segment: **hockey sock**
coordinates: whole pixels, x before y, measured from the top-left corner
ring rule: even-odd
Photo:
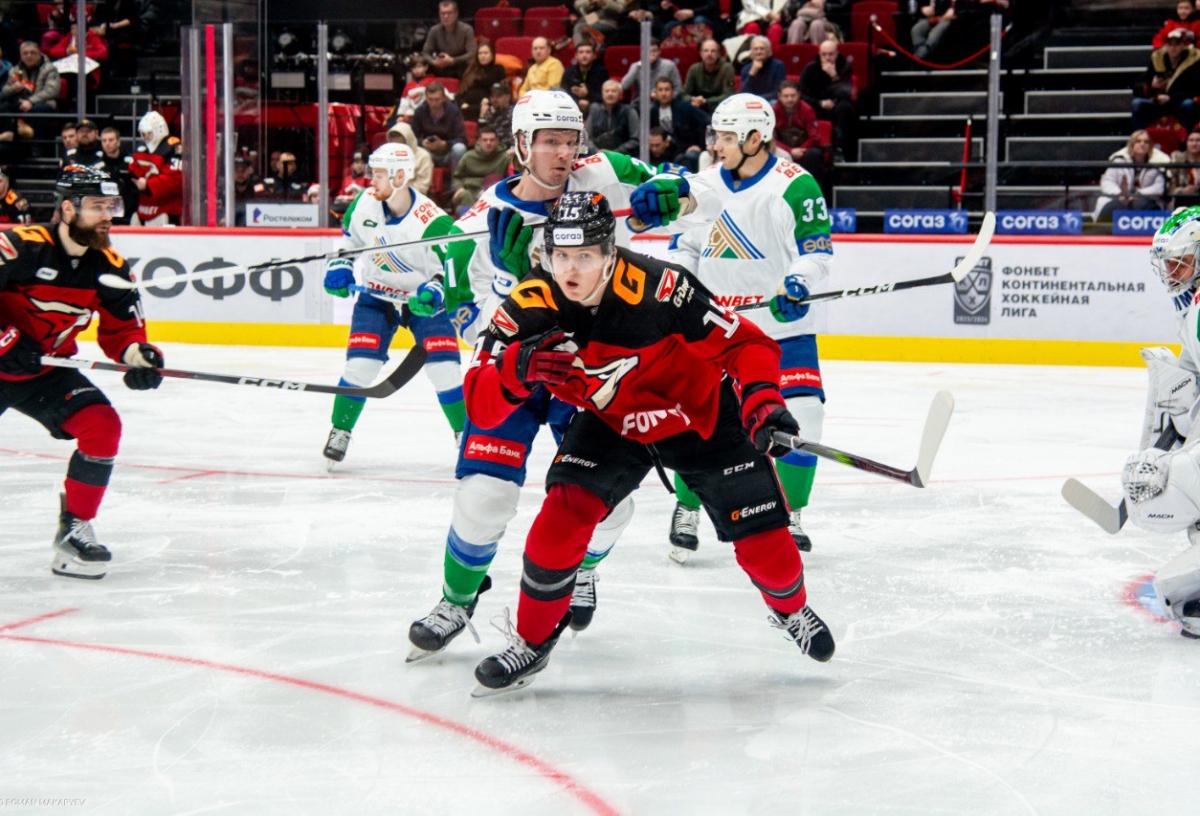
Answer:
[[[444,556],[443,597],[451,603],[465,607],[474,602],[497,550],[497,541],[487,545],[475,546],[463,541],[451,527]]]
[[[687,486],[680,474],[676,472],[673,479],[676,496],[676,501],[688,508],[697,510],[701,508],[701,501],[697,495]]]
[[[440,405],[454,433],[460,433],[464,428],[466,417],[462,386],[460,386],[448,391],[439,391],[437,394]]]
[[[546,641],[567,613],[574,588],[575,574],[585,555],[588,542],[594,528],[609,511],[601,497],[577,485],[556,483],[551,485],[541,509],[530,530],[526,544],[517,619],[518,633],[530,644],[539,645]]]
[[[334,399],[334,404],[332,414],[332,423],[335,428],[347,431],[352,431],[356,424],[365,406],[366,398],[337,395]],[[360,387],[343,379],[339,381],[339,386]]]
[[[118,450],[121,428],[120,418],[110,405],[90,405],[70,416],[62,424],[62,430],[77,439],[77,449],[70,459],[64,485],[65,509],[79,519],[88,520],[95,518],[113,470],[113,462]]]
[[[806,592],[803,579],[803,566],[798,549],[785,526],[746,537],[734,542],[737,561],[771,608],[786,615],[798,611],[806,604]]]
[[[801,453],[792,453],[776,461],[777,474],[789,506],[793,511],[807,507],[814,480],[817,458],[811,454]]]

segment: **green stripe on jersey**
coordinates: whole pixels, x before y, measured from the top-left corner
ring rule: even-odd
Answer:
[[[818,184],[811,174],[803,173],[792,181],[784,191],[783,197],[789,206],[795,218],[794,236],[800,246],[802,252],[827,251],[831,249],[827,241],[824,247],[804,248],[804,240],[814,236],[823,236],[827,239],[831,232],[831,221],[826,204]]]
[[[654,169],[635,158],[627,155],[610,151],[601,151],[612,167],[619,183],[631,185],[640,185],[655,175]]]

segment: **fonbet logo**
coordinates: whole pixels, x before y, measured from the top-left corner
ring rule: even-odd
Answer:
[[[642,411],[626,414],[622,423],[622,435],[626,436],[635,431],[640,434],[646,434],[660,424],[670,420],[681,419],[686,427],[691,424],[691,420],[682,409],[681,405],[677,404],[675,408],[662,410]]]

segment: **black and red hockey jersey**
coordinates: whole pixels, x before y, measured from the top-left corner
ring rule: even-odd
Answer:
[[[183,186],[182,163],[182,151],[179,139],[169,136],[162,139],[154,152],[150,152],[144,144],[138,147],[129,165],[129,171],[136,178],[141,178],[146,181],[147,189],[139,193],[138,216],[144,222],[163,214],[174,216],[182,216],[182,192]]]
[[[89,249],[81,256],[69,256],[61,245],[56,226],[28,225],[0,232],[0,332],[11,325],[39,343],[45,355],[69,357],[77,352],[76,336],[88,326],[94,314],[99,314],[98,342],[107,356],[119,362],[124,351],[130,344],[147,342],[140,299],[136,290],[115,289],[98,283],[98,275],[108,273],[131,278],[128,262],[113,249],[99,250]],[[29,379],[29,376],[11,376],[0,373],[0,379],[11,380]]]
[[[11,189],[0,199],[0,224],[26,224],[30,223],[29,207],[26,199]]]
[[[559,327],[578,345],[573,371],[565,383],[549,388],[560,399],[593,412],[621,435],[647,444],[690,430],[708,438],[715,424],[719,405],[718,389],[726,372],[741,384],[779,381],[780,347],[753,324],[717,303],[713,297],[688,271],[618,247],[615,267],[598,307],[587,307],[568,300],[549,273],[539,267],[528,275],[497,310],[479,341],[465,380],[466,407],[472,422],[484,428],[496,427],[522,402],[503,389],[496,361],[508,345]]]

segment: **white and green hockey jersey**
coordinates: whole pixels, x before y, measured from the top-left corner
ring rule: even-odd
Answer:
[[[812,292],[820,291],[829,274],[832,259],[831,222],[822,192],[811,174],[791,162],[770,157],[762,170],[750,179],[736,181],[720,164],[687,178],[696,209],[664,228],[673,232],[669,252],[670,259],[693,272],[724,307],[764,302],[776,295],[782,278],[792,274],[802,275]],[[777,339],[815,333],[818,316],[815,307],[804,319],[788,323],[776,321],[765,307],[744,313],[769,335]]]
[[[343,231],[346,237],[345,248],[360,248],[415,240],[449,234],[453,229],[453,220],[430,199],[410,187],[412,202],[406,213],[394,214],[385,203],[376,199],[369,190],[365,190],[353,201],[343,217]],[[408,248],[395,248],[360,255],[356,263],[364,285],[397,297],[410,296],[420,284],[442,274],[446,250],[444,246],[427,244]]]
[[[463,337],[472,343],[475,333],[487,325],[495,309],[511,292],[519,281],[510,273],[492,263],[486,234],[475,240],[465,276],[461,274],[462,265],[456,253],[454,279],[448,267],[446,275],[448,298],[452,305],[474,299],[481,310],[469,333],[464,327]],[[653,169],[634,158],[618,153],[603,151],[577,161],[564,190],[593,191],[604,195],[613,210],[629,207],[629,195],[637,186],[654,176]],[[540,225],[548,216],[547,208],[554,200],[530,202],[518,199],[511,191],[521,176],[513,176],[494,185],[483,192],[475,205],[455,223],[462,232],[486,232],[488,228],[488,211],[495,208],[512,208],[520,211],[528,224],[534,226],[534,237],[530,245],[531,269],[541,263],[543,237]],[[620,246],[629,247],[630,234],[622,218],[617,220],[616,242]]]

